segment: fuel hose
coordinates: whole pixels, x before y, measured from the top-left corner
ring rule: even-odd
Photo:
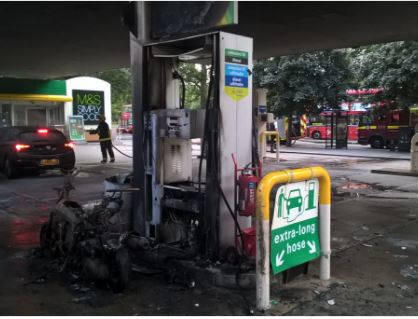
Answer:
[[[112,147],[118,152],[123,155],[129,158],[133,158],[133,157],[123,152],[113,145],[113,144],[112,142]]]

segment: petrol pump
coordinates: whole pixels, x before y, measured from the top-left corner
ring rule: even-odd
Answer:
[[[141,45],[133,44],[133,72],[141,71],[139,92],[134,92],[133,116],[137,123],[134,130],[134,173],[136,186],[143,190],[134,203],[133,227],[138,233],[163,249],[158,250],[158,258],[149,251],[142,258],[152,260],[170,258],[188,259],[202,256],[213,261],[222,259],[223,253],[236,245],[237,236],[243,242],[243,234],[236,234],[233,229],[245,230],[251,227],[251,217],[236,213],[233,208],[238,205],[236,194],[235,166],[252,168],[258,165],[254,142],[252,107],[252,39],[224,32],[212,32],[168,41]],[[185,100],[184,78],[179,67],[181,63],[199,63],[209,65],[208,87],[205,105],[199,110],[192,110]],[[201,155],[197,157],[192,156],[192,142],[200,141]],[[246,215],[254,215],[255,205],[244,209]],[[260,174],[254,170],[248,173],[248,168],[242,175],[248,177]],[[252,190],[254,204],[256,183],[245,184]],[[231,153],[236,157],[235,162],[231,160]]]

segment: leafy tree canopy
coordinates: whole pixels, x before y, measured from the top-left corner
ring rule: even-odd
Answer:
[[[321,107],[331,107],[336,108],[340,99],[343,97],[346,89],[352,76],[349,70],[349,62],[347,52],[340,50],[335,50],[331,51],[327,51],[265,59],[257,61],[254,67],[254,82],[256,87],[268,88],[268,108],[278,116],[287,115],[291,113],[300,114],[319,112]]]
[[[186,90],[185,101],[185,107],[191,109],[196,109],[204,107],[207,93],[208,85],[208,78],[209,66],[200,64],[188,63],[181,63],[179,67],[179,72],[183,77],[185,81]]]
[[[377,87],[384,89],[379,95],[372,97],[376,100],[386,100],[391,102],[392,107],[409,107],[418,102],[418,42],[403,41],[363,47],[355,49],[352,57],[355,62],[353,70],[355,71],[359,87],[368,88]]]
[[[336,108],[341,100],[347,98],[344,91],[348,88],[383,88],[383,92],[372,98],[376,100],[386,100],[391,101],[394,107],[408,107],[418,102],[418,42],[403,41],[398,42],[367,46],[349,49],[316,52],[258,60],[254,65],[254,81],[255,87],[268,88],[268,108],[278,116],[287,115],[291,112],[297,114],[321,112],[321,108],[328,107]],[[207,93],[209,66],[199,65],[192,63],[181,63],[178,70],[184,78],[186,85],[186,108],[198,108],[204,105]],[[132,96],[131,89],[131,74],[130,69],[118,69],[98,73],[93,75],[110,83],[112,92],[112,120],[117,122],[123,105],[131,103]]]
[[[132,100],[131,76],[131,72],[129,68],[122,69],[118,69],[100,72],[92,76],[94,76],[110,83],[111,87],[112,114],[112,121],[117,123],[122,110],[122,106],[127,104],[131,104]]]

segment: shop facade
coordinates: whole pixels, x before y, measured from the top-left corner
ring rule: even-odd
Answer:
[[[99,119],[99,115],[102,114],[108,119],[108,124],[111,125],[111,99],[110,84],[102,80],[91,77],[77,77],[65,80],[43,80],[0,78],[0,127],[9,126],[43,126],[54,127],[66,133],[69,117],[75,115],[82,116],[84,121],[84,128],[86,131],[96,127]],[[94,140],[95,138],[86,134],[86,140]]]
[[[27,126],[31,125],[42,126],[59,126],[63,127],[65,124],[65,116],[64,103],[71,102],[72,98],[67,96],[65,81],[53,80],[49,81],[37,80],[18,79],[0,78],[0,126]]]

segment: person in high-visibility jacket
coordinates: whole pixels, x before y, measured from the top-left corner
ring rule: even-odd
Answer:
[[[100,146],[102,155],[102,159],[103,158],[101,162],[102,164],[107,163],[107,153],[109,153],[110,160],[110,164],[111,163],[115,162],[114,151],[113,153],[112,144],[110,130],[108,124],[106,123],[106,119],[104,115],[100,115],[99,118],[99,122],[98,127],[94,130],[90,131],[90,133],[99,135]]]

